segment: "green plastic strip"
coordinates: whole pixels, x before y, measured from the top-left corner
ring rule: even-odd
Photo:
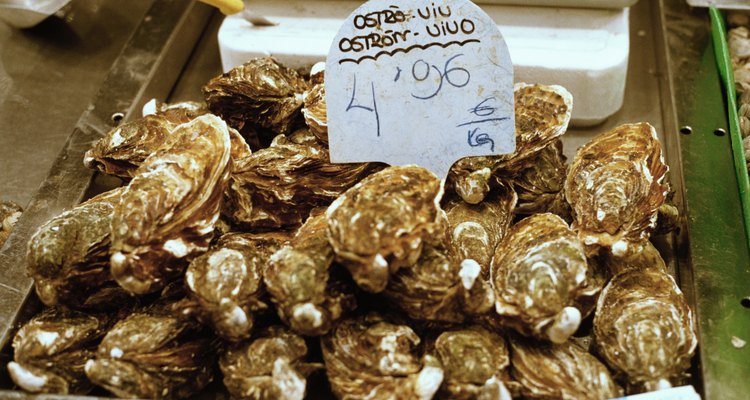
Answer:
[[[726,96],[729,124],[728,124],[735,170],[742,204],[743,219],[750,246],[750,180],[747,169],[739,121],[737,99],[733,68],[727,40],[725,21],[721,11],[715,7],[711,7],[709,11],[711,22],[713,43],[718,69],[723,83]]]
[[[697,66],[691,95],[683,98],[684,110],[679,117],[678,125],[693,128],[680,135],[680,141],[686,200],[690,268],[681,271],[680,278],[686,291],[694,298],[700,344],[699,348],[704,400],[747,400],[750,393],[750,308],[743,306],[748,303],[742,299],[750,295],[750,251],[744,224],[741,220],[743,210],[738,189],[739,185],[732,156],[733,152],[729,135],[718,136],[713,133],[718,129],[729,130],[725,101],[713,45],[709,40]]]

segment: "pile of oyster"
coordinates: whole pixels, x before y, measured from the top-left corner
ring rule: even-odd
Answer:
[[[740,122],[741,134],[743,138],[743,144],[746,161],[750,159],[750,13],[743,11],[731,11],[727,17],[727,21],[730,28],[728,32],[728,43],[732,61],[736,89],[739,96],[739,107],[738,114]],[[747,169],[750,170],[750,164]]]
[[[624,125],[596,137],[566,164],[561,141],[571,115],[572,97],[563,87],[521,84],[515,87],[517,148],[512,155],[460,159],[445,180],[420,167],[329,163],[323,71],[306,78],[266,58],[254,60],[212,80],[203,89],[206,103],[160,104],[145,118],[118,126],[91,147],[84,161],[90,168],[123,178],[124,186],[97,196],[47,222],[30,241],[27,266],[45,309],[18,330],[13,341],[14,359],[7,367],[16,385],[32,393],[81,393],[103,389],[119,397],[177,399],[196,394],[212,381],[221,381],[232,398],[265,399],[339,398],[344,399],[604,399],[683,384],[697,344],[691,311],[649,237],[671,227],[666,164],[654,129],[647,123]]]

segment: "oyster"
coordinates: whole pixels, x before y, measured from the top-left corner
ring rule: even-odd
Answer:
[[[589,143],[578,150],[567,177],[565,187],[566,198],[572,207],[575,220],[574,226],[585,246],[588,254],[597,254],[602,248],[616,256],[623,256],[630,252],[636,252],[648,239],[656,224],[658,211],[664,202],[669,190],[665,177],[669,169],[664,163],[660,145],[654,128],[645,122],[620,126],[596,137]]]
[[[678,208],[674,205],[666,203],[660,206],[658,210],[656,227],[653,233],[655,235],[664,234],[678,230],[680,225],[680,213]]]
[[[163,104],[158,106],[155,113],[147,115],[141,119],[123,124],[113,129],[97,142],[85,154],[84,163],[88,168],[95,169],[107,174],[127,178],[132,178],[142,163],[150,156],[160,149],[170,146],[175,137],[172,135],[180,124],[187,123],[200,116],[209,112],[206,108],[194,102],[186,102],[170,105]],[[232,161],[239,160],[251,154],[250,148],[239,133],[233,129],[229,129],[232,143]]]
[[[421,339],[410,327],[390,322],[378,314],[368,314],[357,318],[344,320],[334,328],[332,332],[320,339],[329,381],[334,394],[340,399],[389,399],[393,400],[420,399],[432,399],[443,381],[443,371],[438,361],[432,356],[421,356]]]
[[[195,302],[195,308],[187,311],[194,311],[202,321],[208,321],[219,336],[227,340],[236,341],[249,337],[254,324],[254,314],[268,308],[264,298],[265,292],[262,282],[262,271],[271,255],[287,239],[289,235],[276,233],[260,234],[250,234],[230,233],[222,236],[212,249],[192,261],[186,272],[185,279],[190,298]]]
[[[21,207],[15,203],[10,201],[0,201],[0,248],[1,248],[9,236],[13,228],[23,211]]]
[[[667,268],[666,264],[658,250],[651,242],[646,242],[639,252],[630,254],[625,257],[615,258],[617,257],[606,257],[604,262],[611,277],[628,269],[637,269],[635,270],[655,268],[663,272],[667,272]]]
[[[575,400],[584,399],[597,400],[621,397],[624,392],[615,382],[604,364],[587,352],[571,341],[560,344],[541,343],[514,335],[510,338],[512,375],[522,386],[522,393],[524,398],[535,399],[558,399]]]
[[[299,230],[291,242],[285,245],[271,257],[264,274],[264,280],[280,318],[295,331],[308,336],[317,336],[327,333],[335,322],[345,313],[357,307],[353,287],[345,273],[333,263],[334,253],[326,235],[326,215],[321,211],[317,215],[311,216]]]
[[[601,287],[591,284],[587,279],[590,274],[582,245],[576,235],[560,217],[546,212],[528,217],[514,226],[496,249],[492,263],[491,280],[495,291],[496,309],[504,324],[527,336],[532,336],[558,343],[566,341],[577,329],[581,321],[583,312],[578,306],[581,301],[598,293]]]
[[[426,244],[419,259],[414,265],[403,268],[392,274],[383,295],[394,308],[401,310],[414,320],[444,323],[463,323],[468,317],[484,314],[492,310],[494,303],[494,293],[489,283],[481,277],[481,267],[476,261],[469,259],[460,262],[451,258],[445,249]]]
[[[518,195],[518,205],[515,212],[520,215],[529,215],[546,212],[557,214],[566,220],[570,220],[570,208],[565,199],[564,186],[567,169],[561,140],[557,139],[541,151],[530,165],[511,181]]]
[[[224,119],[232,127],[242,132],[247,132],[246,127],[269,129],[278,134],[288,134],[301,122],[300,110],[303,104],[303,93],[308,87],[306,82],[293,70],[283,67],[273,59],[267,57],[254,59],[211,80],[203,87],[203,94],[210,110]]]
[[[29,242],[27,257],[27,272],[34,280],[36,291],[42,302],[49,306],[64,305],[75,308],[85,308],[118,304],[111,296],[117,294],[117,286],[110,272],[109,261],[109,254],[111,238],[110,224],[113,211],[119,202],[125,189],[119,188],[95,197],[52,219],[38,229]],[[120,291],[120,295],[124,297],[125,293]]]
[[[652,391],[679,383],[685,377],[697,345],[697,341],[692,314],[681,291],[670,276],[660,268],[632,268],[626,269],[614,276],[601,293],[594,318],[594,334],[597,351],[612,369],[625,376],[632,389]]]
[[[179,276],[192,258],[207,250],[219,213],[219,209],[230,171],[230,137],[225,123],[217,117],[207,114],[179,127],[173,134],[175,138],[169,147],[159,150],[142,165],[122,195],[119,204],[115,207],[112,219],[111,271],[118,283],[132,293],[140,294],[158,291],[169,281]]]
[[[475,204],[481,202],[494,184],[497,176],[512,177],[529,166],[532,159],[557,138],[564,134],[570,120],[573,100],[571,94],[561,86],[532,85],[524,83],[517,83],[514,88],[516,135],[516,150],[513,154],[494,156],[468,157],[457,161],[452,167],[448,178],[459,195],[468,203]]]
[[[321,368],[323,365],[306,362],[308,350],[304,339],[280,326],[269,326],[259,336],[247,341],[231,345],[220,359],[220,366],[224,379],[224,383],[233,398],[257,400],[302,400],[305,396],[307,385],[306,379],[309,374]]]
[[[509,351],[504,338],[498,334],[478,326],[471,326],[467,328],[448,331],[441,334],[434,343],[434,351],[444,370],[444,380],[437,397],[446,399],[465,400],[474,399],[491,400],[510,400],[511,396],[505,384],[509,380],[510,360]]]
[[[90,381],[104,388],[119,397],[131,398],[173,399],[188,397],[198,392],[213,379],[213,371],[217,350],[216,340],[205,333],[197,323],[172,313],[170,304],[157,304],[146,309],[132,313],[113,327],[102,340],[93,359],[89,359],[85,365],[85,372]]]
[[[328,205],[343,192],[378,168],[377,164],[368,163],[352,164],[330,164],[328,149],[317,141],[308,129],[296,131],[291,137],[277,136],[270,147],[259,151],[241,161],[233,171],[225,205],[223,212],[233,223],[245,229],[274,229],[282,227],[298,227],[304,222],[313,208]]]
[[[305,93],[304,106],[302,112],[306,123],[312,133],[323,143],[328,143],[327,111],[326,102],[326,95],[324,83],[320,83],[313,86],[309,91]]]
[[[58,308],[47,308],[20,328],[13,339],[14,360],[8,364],[8,371],[14,383],[26,391],[34,393],[77,394],[84,394],[91,390],[92,386],[85,377],[84,366],[87,360],[94,354],[98,343],[114,322],[115,318],[109,315],[90,315],[75,311]]]
[[[445,207],[451,236],[450,241],[453,253],[461,260],[474,260],[480,265],[483,279],[489,278],[490,263],[496,247],[504,237],[510,228],[514,216],[513,211],[516,206],[517,197],[514,191],[505,185],[500,185],[497,189],[493,190],[482,202],[476,205],[469,204],[459,199],[450,201]]]
[[[414,166],[400,166],[387,168],[366,178],[339,197],[327,210],[328,230],[329,239],[336,253],[336,258],[348,268],[358,286],[369,292],[381,292],[387,285],[389,275],[404,266],[413,265],[419,258],[423,243],[441,240],[445,227],[445,215],[438,205],[443,192],[441,180],[425,168]]]

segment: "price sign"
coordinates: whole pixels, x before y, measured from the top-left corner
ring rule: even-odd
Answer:
[[[445,178],[452,163],[463,157],[505,154],[515,151],[515,130],[513,92],[513,67],[505,42],[496,24],[478,6],[467,0],[430,1],[420,0],[371,0],[350,15],[336,36],[327,58],[325,79],[330,151],[332,162],[382,161],[394,165],[418,164]]]

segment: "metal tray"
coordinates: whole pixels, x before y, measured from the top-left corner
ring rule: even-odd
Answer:
[[[640,1],[631,10],[631,53],[624,107],[601,126],[583,129],[571,129],[564,138],[566,153],[570,158],[577,148],[599,133],[625,122],[648,121],[656,127],[664,147],[676,204],[683,215],[679,232],[657,242],[671,272],[676,276],[696,316],[700,345],[692,371],[693,383],[706,400],[745,399],[750,391],[750,346],[735,348],[732,344],[733,335],[750,342],[750,256],[736,177],[734,173],[724,97],[712,47],[708,15],[705,10],[691,9],[681,0]],[[33,396],[14,390],[4,367],[11,356],[9,341],[18,326],[39,309],[31,281],[25,274],[25,253],[27,240],[40,224],[105,188],[119,185],[119,180],[98,175],[82,166],[82,156],[92,143],[118,123],[120,114],[126,120],[139,116],[142,105],[151,98],[173,101],[201,99],[200,88],[207,80],[221,72],[216,35],[221,18],[205,6],[179,0],[157,0],[112,67],[98,95],[81,117],[44,183],[19,221],[15,230],[0,253],[0,398],[68,399],[75,396]]]

